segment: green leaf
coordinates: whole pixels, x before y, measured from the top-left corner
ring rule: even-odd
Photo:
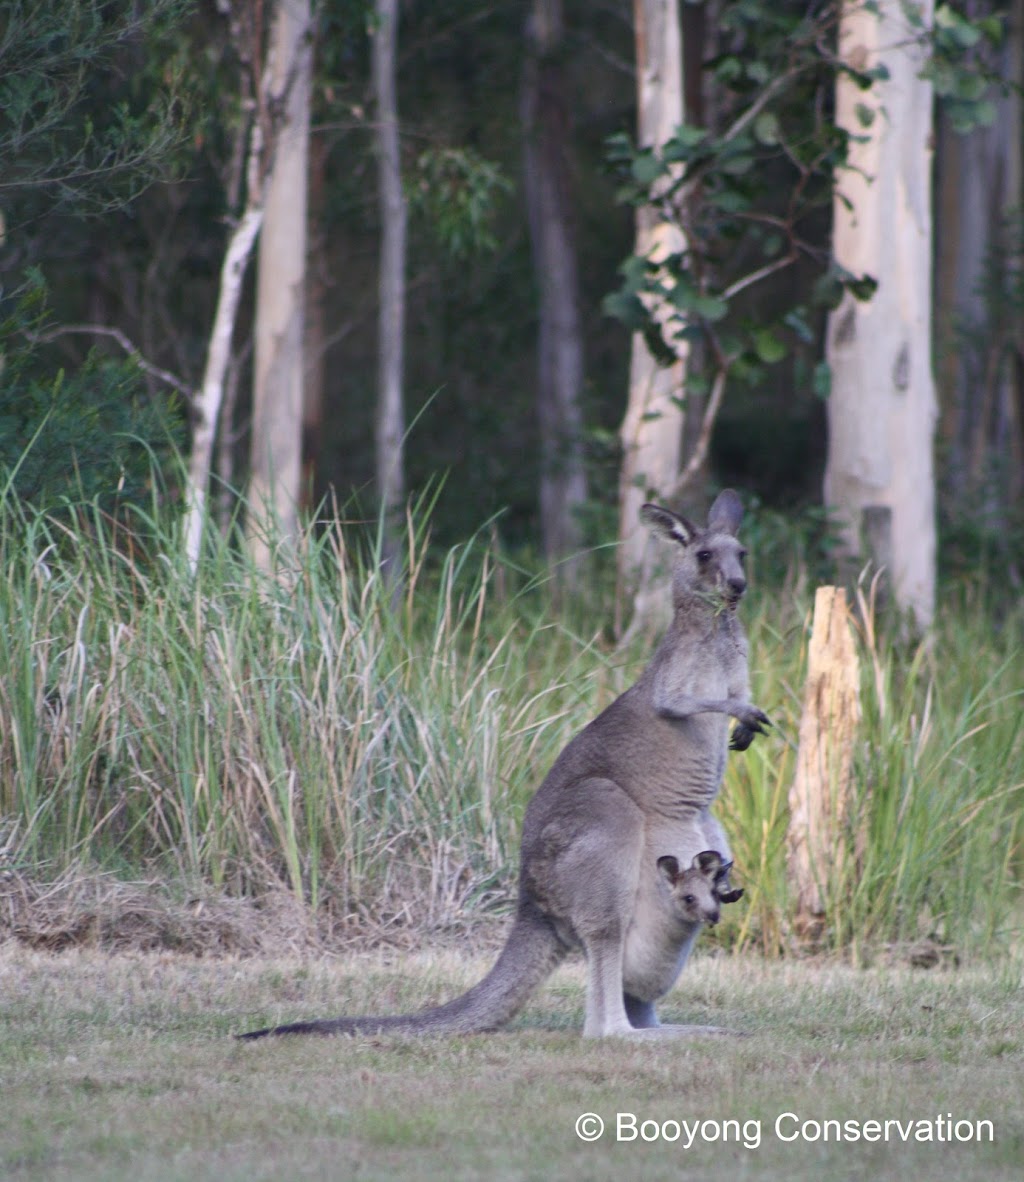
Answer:
[[[843,295],[843,283],[833,270],[830,270],[817,278],[812,288],[812,302],[816,305],[832,310],[839,306]]]
[[[707,196],[707,203],[727,213],[737,213],[744,212],[750,208],[752,203],[748,197],[734,189],[725,189]]]
[[[943,4],[936,9],[934,20],[936,28],[950,33],[956,42],[963,48],[969,48],[976,44],[981,39],[982,33],[976,26],[954,11],[949,5]]]
[[[694,311],[704,319],[714,323],[724,318],[728,312],[728,303],[720,298],[712,296],[698,296],[693,303]]]
[[[813,374],[812,387],[816,396],[824,400],[829,397],[831,390],[831,369],[827,362],[822,361],[815,366]]]
[[[865,128],[871,127],[875,120],[877,114],[875,109],[864,103],[857,103],[854,108],[857,119],[861,126]]]
[[[772,146],[778,143],[781,137],[780,132],[779,120],[773,112],[763,112],[754,122],[754,137],[761,143],[767,146]]]
[[[995,104],[990,101],[984,101],[977,104],[974,109],[974,116],[977,127],[991,127],[995,122],[997,115],[997,109]]]
[[[845,285],[855,299],[861,302],[866,302],[871,299],[878,287],[878,281],[870,276],[866,275],[858,278],[850,278],[845,281]]]
[[[787,352],[785,344],[769,329],[758,329],[753,335],[755,350],[760,360],[768,365],[776,363],[784,358]]]
[[[729,83],[735,81],[743,75],[743,66],[739,58],[732,56],[726,56],[716,66],[715,73],[719,81],[725,83]]]
[[[917,4],[910,2],[901,5],[904,18],[912,28],[924,29],[924,21],[920,9]]]
[[[975,25],[994,46],[998,46],[1002,44],[1004,32],[1003,18],[997,14],[983,17],[976,21]]]
[[[683,124],[676,128],[672,138],[668,140],[663,149],[663,156],[665,161],[671,163],[685,162],[691,159],[697,149],[708,139],[708,132],[704,129]]]
[[[664,162],[652,153],[648,151],[634,157],[631,167],[631,171],[634,178],[640,185],[649,186],[666,172],[666,168]]]
[[[630,294],[636,294],[644,288],[649,275],[649,265],[647,259],[641,256],[631,255],[621,265],[619,269],[624,278],[623,290]]]
[[[697,303],[700,298],[699,293],[688,276],[681,276],[672,287],[669,294],[669,300],[675,307],[684,312],[697,312]]]
[[[742,153],[723,160],[720,166],[724,173],[731,176],[741,176],[749,172],[755,163],[755,158],[747,153]]]
[[[802,307],[796,307],[787,312],[784,318],[784,322],[795,334],[800,340],[807,344],[812,344],[816,336],[807,318],[807,310]]]
[[[636,295],[625,291],[616,291],[606,295],[602,302],[602,310],[605,315],[615,318],[622,322],[624,326],[632,331],[641,331],[647,323],[647,314],[643,304]]]
[[[605,148],[607,159],[613,163],[624,163],[631,160],[634,154],[633,144],[630,136],[624,132],[617,132],[607,137],[605,141]]]

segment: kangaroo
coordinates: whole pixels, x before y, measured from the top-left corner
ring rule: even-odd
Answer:
[[[736,492],[725,490],[714,500],[705,530],[660,505],[644,504],[640,514],[647,525],[676,546],[672,580],[673,620],[639,679],[567,744],[530,802],[524,816],[516,917],[503,950],[485,978],[453,1001],[408,1015],[323,1019],[258,1030],[237,1036],[246,1040],[270,1035],[396,1032],[450,1034],[489,1031],[505,1025],[573,947],[582,947],[588,961],[584,1037],[721,1033],[715,1026],[661,1026],[654,1005],[672,986],[686,962],[702,923],[682,918],[672,899],[670,876],[701,871],[700,858],[714,853],[713,883],[721,902],[740,895],[728,886],[729,846],[722,828],[709,812],[722,784],[728,745],[741,752],[770,724],[766,714],[750,702],[746,639],[735,610],[746,588],[743,547],[736,537],[743,510]],[[730,717],[737,720],[730,744],[727,738]]]
[[[630,996],[647,999],[651,1003],[669,991],[676,979],[700,929],[704,924],[713,925],[719,921],[721,901],[717,889],[718,876],[726,874],[728,868],[717,851],[702,851],[695,856],[689,868],[681,870],[676,856],[664,855],[656,861],[667,905],[635,917],[627,932],[624,949],[623,987]],[[653,913],[656,923],[646,922]]]

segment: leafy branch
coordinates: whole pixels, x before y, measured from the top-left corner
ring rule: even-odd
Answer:
[[[680,231],[681,249],[664,257],[631,256],[621,265],[622,285],[604,300],[604,311],[645,337],[653,353],[667,363],[676,357],[681,341],[704,346],[689,353],[686,391],[707,395],[695,447],[672,492],[677,497],[701,469],[729,378],[755,385],[769,368],[817,342],[824,313],[836,307],[847,292],[859,300],[870,299],[877,285],[871,276],[853,274],[836,264],[827,247],[828,216],[856,133],[837,126],[832,115],[836,76],[843,71],[866,93],[889,76],[883,63],[854,69],[837,54],[840,3],[800,4],[745,0],[723,8],[717,32],[718,56],[704,64],[716,94],[717,126],[682,125],[658,148],[638,148],[625,133],[608,140],[608,160],[621,181],[620,200],[648,210]],[[985,95],[991,78],[980,46],[993,42],[1001,28],[994,17],[972,22],[941,5],[933,30],[925,29],[915,5],[906,4],[918,17],[909,34],[930,40],[927,66],[940,94],[955,96],[958,126],[969,127],[988,118]],[[757,297],[767,281],[799,265],[810,279],[789,305],[778,302],[776,285],[770,307]],[[825,364],[816,365],[811,380],[815,394],[827,397],[830,378]],[[865,102],[861,122],[866,135],[876,112]]]

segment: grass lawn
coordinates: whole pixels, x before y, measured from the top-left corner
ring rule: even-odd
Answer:
[[[0,1177],[7,1179],[141,1180],[440,1179],[787,1179],[946,1178],[1017,1182],[1024,1176],[1024,993],[1020,966],[855,970],[833,964],[767,963],[755,958],[697,958],[662,1011],[669,1020],[717,1023],[747,1032],[748,1037],[643,1043],[582,1041],[583,973],[578,963],[560,970],[508,1032],[445,1041],[390,1038],[281,1039],[241,1045],[230,1034],[274,1021],[349,1012],[392,1012],[444,999],[480,977],[491,955],[375,953],[307,960],[196,959],[178,954],[38,953],[8,942],[0,951]],[[575,1122],[586,1112],[603,1118],[605,1134],[590,1144],[576,1135]]]

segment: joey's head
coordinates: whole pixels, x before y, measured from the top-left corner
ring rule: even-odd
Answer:
[[[742,505],[734,490],[724,490],[712,504],[706,529],[701,529],[685,518],[663,507],[648,503],[641,508],[641,517],[655,532],[674,543],[677,549],[673,573],[673,604],[678,609],[697,600],[706,603],[717,611],[735,609],[746,588],[744,561],[747,552],[736,536],[742,516]]]
[[[703,851],[695,856],[689,868],[681,869],[677,859],[670,854],[659,858],[657,864],[659,871],[668,883],[676,916],[681,921],[714,925],[720,920],[720,901],[717,889],[719,877],[728,866],[717,851]]]

